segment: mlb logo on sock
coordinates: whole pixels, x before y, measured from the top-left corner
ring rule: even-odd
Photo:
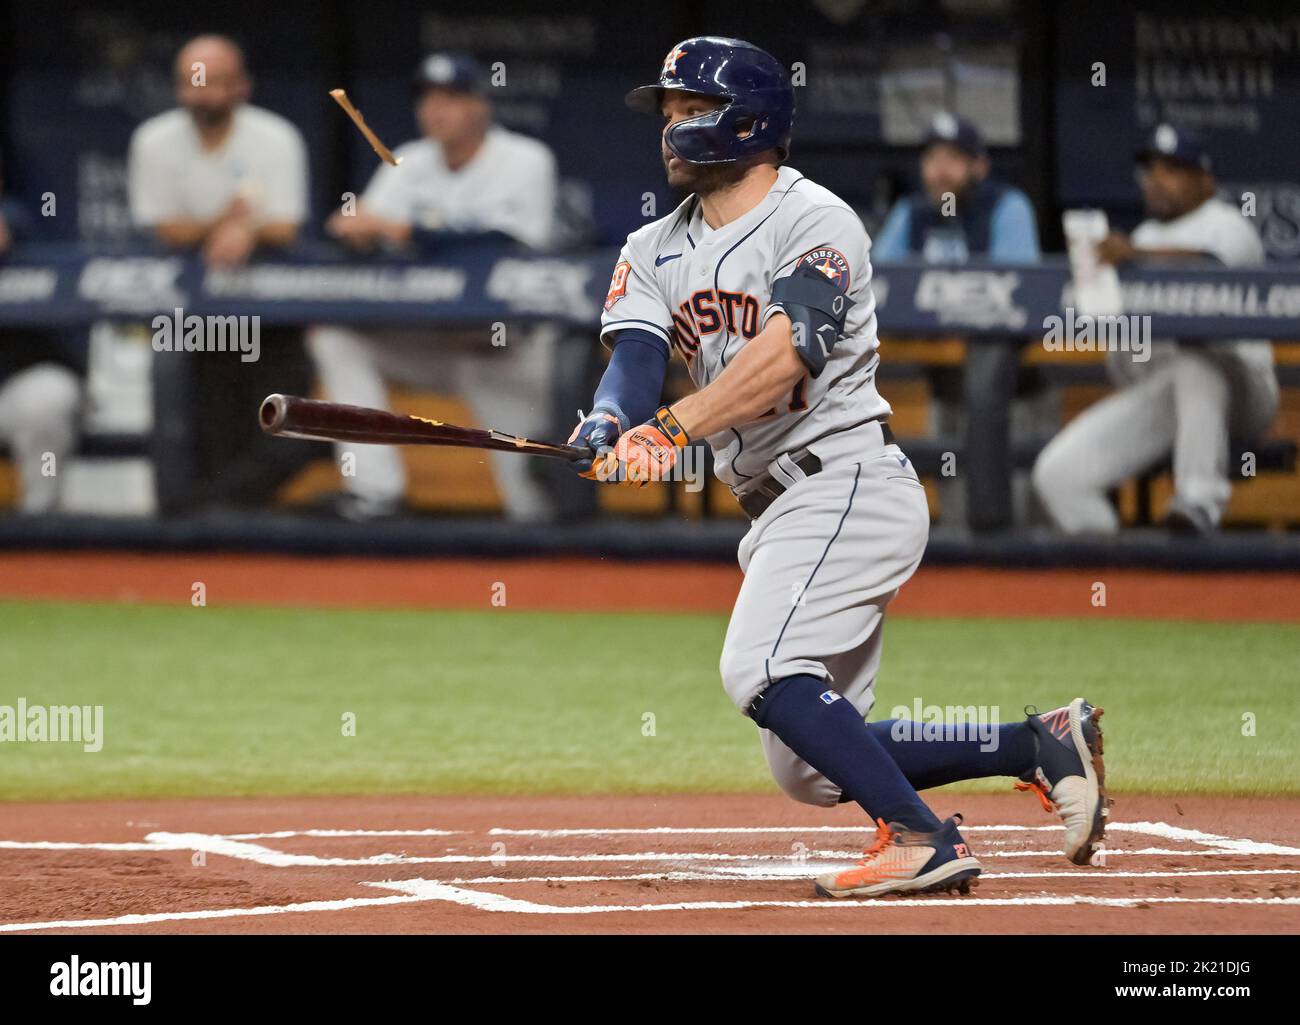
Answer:
[[[842,697],[835,690],[827,690],[820,695],[820,699],[825,703],[829,705]]]

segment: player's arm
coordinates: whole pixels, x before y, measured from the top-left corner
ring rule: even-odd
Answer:
[[[1203,264],[1207,262],[1219,262],[1218,256],[1207,250],[1196,250],[1168,247],[1136,247],[1128,235],[1120,232],[1112,232],[1098,244],[1097,253],[1100,262],[1116,265],[1146,261],[1164,263],[1186,263]]]
[[[911,202],[904,196],[894,204],[880,230],[873,239],[872,252],[873,261],[877,260],[887,262],[901,260],[908,256],[911,225]]]
[[[299,224],[290,222],[274,222],[258,225],[255,230],[257,244],[261,246],[278,247],[283,248],[292,246],[296,243],[299,232]]]
[[[753,422],[788,397],[793,386],[809,369],[794,343],[790,319],[783,313],[775,313],[759,334],[743,346],[718,377],[700,390],[672,404],[672,413],[689,438],[703,438],[727,428]]]
[[[280,150],[279,157],[265,170],[264,191],[261,207],[255,218],[246,206],[244,211],[246,222],[256,245],[283,248],[290,247],[297,242],[301,226],[305,222],[308,212],[309,177],[306,144],[297,130],[286,125],[276,138],[275,144]]]
[[[676,462],[676,453],[695,439],[756,420],[780,403],[803,375],[820,376],[836,341],[842,336],[852,301],[837,283],[817,268],[801,261],[788,274],[774,282],[767,321],[761,332],[747,343],[713,382],[694,394],[657,411],[653,420],[623,434],[615,447],[596,468],[597,477],[609,478],[618,470],[622,479],[636,484],[664,478]]]
[[[256,224],[249,219],[227,213],[211,220],[179,219],[159,222],[152,227],[156,237],[165,245],[176,248],[195,248],[204,243],[215,231],[229,227],[248,233],[254,245],[264,245],[274,247],[287,247],[296,243],[299,225],[287,222]]]
[[[161,221],[153,225],[154,234],[165,245],[175,248],[194,248],[202,243],[217,222],[192,219],[176,219],[178,220]]]
[[[591,411],[575,427],[568,442],[590,449],[590,457],[575,462],[574,467],[582,476],[597,479],[593,464],[595,457],[609,451],[621,435],[634,424],[648,420],[660,403],[669,356],[667,344],[659,337],[645,330],[630,329],[618,332],[614,339],[610,361],[595,393]]]
[[[419,236],[436,232],[442,225],[431,220],[423,225],[415,223],[414,212],[415,196],[412,190],[409,173],[403,174],[404,169],[382,163],[373,174],[363,194],[330,215],[325,224],[325,233],[354,249],[369,250],[382,242],[400,248],[421,240]],[[413,157],[416,153],[413,144],[406,144],[395,151],[398,159]]]
[[[632,425],[649,419],[661,401],[673,332],[671,314],[653,273],[653,260],[643,251],[644,246],[632,235],[621,252],[612,275],[602,314],[601,338],[611,349],[610,361],[594,397],[591,412],[581,418],[568,441],[586,448],[590,455],[573,463],[574,469],[587,478],[608,480],[594,469],[595,457],[608,454],[619,438]]]

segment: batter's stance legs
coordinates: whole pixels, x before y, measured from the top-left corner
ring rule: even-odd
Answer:
[[[929,832],[940,830],[940,821],[923,802],[877,736],[867,726],[858,710],[817,676],[799,675],[780,679],[761,693],[751,706],[750,714],[759,726],[776,734],[790,749],[834,783],[873,819],[902,824],[916,831]]]
[[[868,729],[880,742],[912,786],[919,791],[959,781],[996,776],[1021,777],[1033,767],[1035,752],[1034,734],[1026,721],[998,724],[992,727],[987,739],[968,735],[974,731],[962,724],[938,726],[935,737],[929,727],[923,735],[919,725],[893,720],[869,722]]]

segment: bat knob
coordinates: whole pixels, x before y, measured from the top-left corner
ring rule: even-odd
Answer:
[[[264,432],[271,434],[277,433],[283,426],[287,411],[288,402],[285,396],[279,393],[268,396],[260,406],[259,421]]]

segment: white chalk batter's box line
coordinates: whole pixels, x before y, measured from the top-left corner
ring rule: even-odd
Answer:
[[[526,853],[452,854],[421,856],[387,853],[362,857],[330,857],[282,851],[250,842],[255,839],[325,838],[332,839],[377,838],[517,837],[537,839],[622,836],[637,837],[715,835],[787,835],[797,838],[801,834],[866,836],[865,828],[857,826],[587,828],[583,829],[393,830],[314,829],[225,834],[152,832],[139,842],[95,843],[51,841],[0,841],[0,849],[138,851],[189,851],[216,854],[273,867],[329,867],[404,864],[466,864],[699,861],[704,862],[779,862],[793,860],[790,853],[759,854],[681,851],[653,851],[571,854]],[[1127,833],[1196,845],[1188,848],[1147,847],[1131,849],[1108,847],[1106,857],[1300,856],[1300,848],[1242,838],[1228,837],[1160,822],[1108,822],[1108,834]],[[1063,825],[977,825],[962,827],[967,833],[1060,833]],[[855,861],[860,855],[860,849],[802,849],[798,858],[810,861]],[[979,850],[981,858],[1027,858],[1060,856],[1058,848],[1022,850]],[[987,840],[984,846],[1003,844],[1003,840]]]
[[[887,900],[770,900],[696,901],[627,905],[549,905],[465,887],[479,884],[740,881],[759,882],[805,880],[816,874],[808,861],[854,861],[860,851],[810,850],[795,858],[788,854],[650,851],[625,854],[450,855],[414,857],[390,853],[361,858],[341,858],[283,852],[249,842],[253,839],[502,836],[549,838],[686,835],[795,835],[803,833],[863,835],[862,827],[817,826],[813,827],[658,827],[636,828],[441,830],[357,830],[317,829],[231,834],[152,832],[141,842],[0,841],[0,850],[97,850],[109,852],[184,851],[224,856],[272,867],[322,867],[378,865],[612,862],[698,864],[697,868],[621,874],[509,877],[488,875],[446,880],[411,879],[364,882],[362,886],[399,892],[382,897],[301,902],[284,905],[125,915],[112,918],[0,924],[0,932],[94,928],[327,911],[439,901],[486,912],[553,915],[729,910],[757,908],[827,910],[834,908],[1096,906],[1120,908],[1167,904],[1300,906],[1300,897],[1102,897],[1079,894],[1052,896],[891,898]],[[1194,848],[1107,849],[1107,856],[1300,856],[1300,848],[1218,835],[1157,822],[1112,822],[1107,827],[1110,833],[1130,833],[1196,844]],[[1297,876],[1297,868],[1122,871],[1106,868],[983,873],[982,880],[1075,878],[1093,881],[1127,878]],[[1061,831],[1061,826],[992,825],[963,827],[971,833],[1036,833]],[[1060,856],[1057,850],[980,852],[981,858]]]

